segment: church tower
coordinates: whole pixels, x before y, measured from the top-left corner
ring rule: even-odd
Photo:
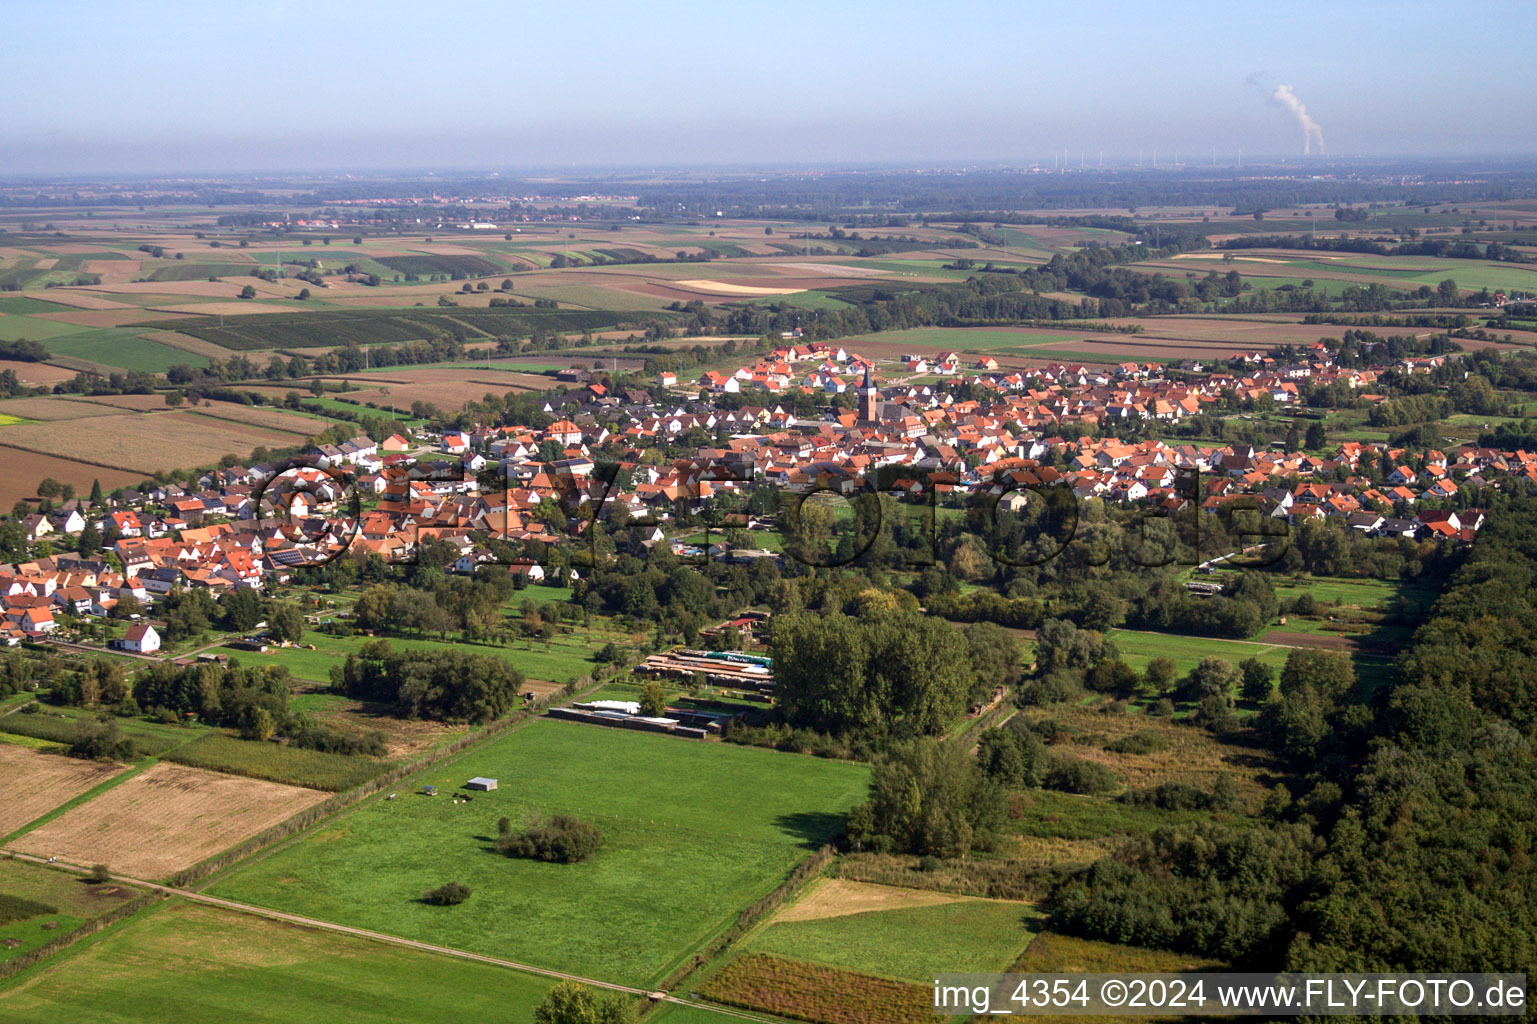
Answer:
[[[873,422],[878,422],[881,402],[881,396],[873,381],[870,364],[867,363],[863,382],[859,392],[858,412],[860,421]]]

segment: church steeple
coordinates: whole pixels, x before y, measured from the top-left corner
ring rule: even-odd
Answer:
[[[865,366],[865,373],[859,396],[859,417],[862,421],[871,422],[878,422],[881,399],[880,393],[873,380],[872,371],[872,364],[867,362]]]

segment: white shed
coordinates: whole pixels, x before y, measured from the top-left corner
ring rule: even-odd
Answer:
[[[466,788],[473,790],[486,791],[496,790],[498,787],[497,780],[493,778],[481,777],[473,777],[466,784]]]

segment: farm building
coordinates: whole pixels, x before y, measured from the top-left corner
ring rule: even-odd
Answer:
[[[422,791],[424,795],[433,796],[437,795],[437,787],[433,785],[428,784],[423,786]]]
[[[468,780],[464,787],[472,790],[487,791],[495,790],[499,787],[496,779],[484,777],[475,777]]]

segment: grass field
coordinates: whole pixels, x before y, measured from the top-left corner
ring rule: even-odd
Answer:
[[[0,945],[0,962],[29,951],[64,935],[86,922],[141,894],[142,889],[114,882],[90,884],[77,874],[11,858],[0,860],[0,896],[16,897],[52,910],[31,916],[0,919],[0,943],[7,939],[21,940],[18,946]]]
[[[558,635],[547,646],[541,641],[534,641],[531,647],[521,640],[503,646],[457,644],[451,641],[386,637],[392,647],[414,650],[438,650],[449,649],[507,660],[527,677],[564,682],[590,673],[595,666],[592,656],[610,636],[594,641],[590,635],[579,630],[575,633]],[[278,648],[263,654],[240,653],[237,657],[244,664],[285,665],[296,678],[320,682],[328,682],[330,666],[342,663],[348,653],[356,653],[367,643],[379,638],[358,636],[338,637],[313,632],[306,635],[304,642],[316,646],[313,651],[296,648]]]
[[[858,972],[922,983],[931,980],[934,971],[987,972],[1004,970],[1028,944],[1043,915],[1029,903],[965,898],[943,903],[822,916],[805,920],[773,920],[742,944],[741,952],[756,952],[824,964]],[[863,885],[835,880],[821,880],[816,887]],[[892,889],[898,896],[910,890]],[[816,895],[814,890],[801,899]]]
[[[5,731],[45,741],[49,743],[65,745],[73,741],[79,722],[95,717],[80,708],[49,708],[36,714],[15,714],[6,718],[4,724]],[[133,742],[135,757],[157,756],[198,735],[199,730],[129,719],[118,719],[118,726],[123,735]]]
[[[76,333],[46,340],[46,346],[52,355],[82,360],[108,367],[162,374],[171,366],[181,364],[197,367],[207,366],[209,361],[206,357],[140,336],[136,330],[122,328],[76,329]]]
[[[0,1023],[15,1024],[162,1024],[167,1021],[359,1024],[458,1024],[467,1020],[527,1021],[554,981],[537,976],[191,904],[175,903],[156,909],[84,943],[0,993]]]
[[[1112,629],[1108,635],[1118,648],[1122,660],[1140,673],[1154,657],[1165,656],[1173,659],[1182,674],[1194,668],[1204,657],[1215,656],[1236,664],[1249,657],[1256,657],[1263,663],[1279,669],[1285,662],[1290,649],[1272,644],[1121,629]]]
[[[1072,341],[1082,333],[1052,332],[998,328],[952,328],[934,327],[889,331],[851,337],[840,342],[847,350],[858,351],[861,344],[875,344],[908,347],[916,349],[953,349],[960,352],[987,353],[1007,353]],[[1086,359],[1087,355],[1079,355],[1078,359]]]
[[[400,786],[399,800],[375,799],[210,887],[216,895],[638,986],[659,979],[686,953],[782,878],[790,866],[841,828],[842,813],[864,795],[866,767],[779,754],[775,752],[540,720]],[[529,810],[573,813],[604,830],[606,845],[592,860],[575,866],[509,859],[491,849],[499,816],[518,821]],[[421,891],[450,880],[462,881],[477,893],[461,906],[446,911],[418,902]],[[476,774],[500,779],[501,788],[456,806],[448,795]],[[418,795],[422,782],[439,786],[439,797]]]

